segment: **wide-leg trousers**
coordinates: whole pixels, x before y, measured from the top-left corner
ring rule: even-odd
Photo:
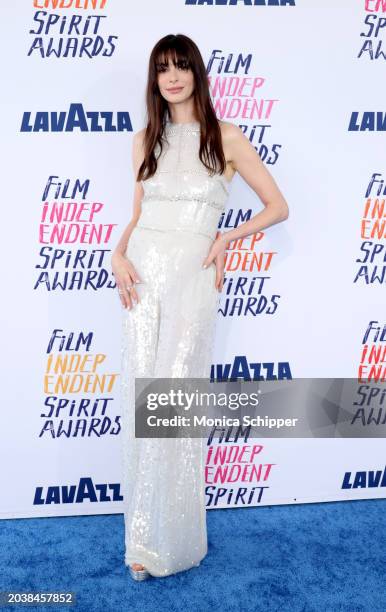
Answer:
[[[135,438],[135,401],[134,390],[135,378],[209,378],[215,334],[219,293],[215,286],[215,263],[205,269],[201,266],[209,251],[213,239],[204,235],[182,231],[163,231],[139,227],[135,227],[130,237],[126,255],[135,267],[143,282],[135,285],[140,301],[129,310],[123,310],[121,359],[122,455],[125,537],[125,564],[142,563],[153,576],[166,576],[198,565],[207,553],[205,486],[204,470],[206,442],[201,438]]]

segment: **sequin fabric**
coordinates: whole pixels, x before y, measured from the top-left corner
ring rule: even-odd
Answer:
[[[173,124],[168,121],[165,126],[163,146],[161,154],[159,145],[156,146],[156,158],[160,155],[157,165],[157,170],[153,177],[143,182],[144,196],[142,200],[142,206],[141,217],[138,222],[137,226],[162,230],[174,230],[187,231],[191,233],[199,233],[213,239],[216,234],[220,215],[224,210],[229,191],[229,181],[222,175],[218,174],[211,176],[199,158],[200,132],[200,126],[198,122],[179,124]]]
[[[197,566],[207,553],[206,509],[204,473],[206,445],[203,438],[135,439],[135,377],[183,378],[187,377],[208,378],[215,335],[216,316],[220,295],[215,287],[215,264],[203,270],[202,263],[210,249],[227,196],[226,179],[216,175],[210,178],[198,158],[199,124],[166,124],[165,131],[168,144],[158,164],[157,174],[145,182],[141,216],[129,239],[126,255],[134,265],[143,282],[136,286],[140,301],[130,310],[123,310],[123,325],[121,357],[122,454],[125,537],[125,564],[142,563],[153,576],[162,577]]]

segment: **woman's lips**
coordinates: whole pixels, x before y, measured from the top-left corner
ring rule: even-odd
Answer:
[[[183,88],[184,87],[181,87],[177,88],[173,88],[166,90],[170,93],[176,93],[180,92]]]

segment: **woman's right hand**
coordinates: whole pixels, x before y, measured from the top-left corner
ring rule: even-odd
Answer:
[[[125,256],[119,253],[113,253],[111,260],[111,266],[116,283],[122,307],[131,309],[134,303],[135,305],[139,300],[137,292],[135,288],[135,283],[142,282],[131,261]]]

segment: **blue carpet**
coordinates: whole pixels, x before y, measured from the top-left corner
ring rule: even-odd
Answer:
[[[93,612],[105,610],[143,612],[237,611],[241,609],[250,611],[333,612],[373,612],[386,610],[386,552],[385,542],[386,500],[360,500],[351,502],[274,506],[254,508],[211,510],[207,512],[209,547],[208,555],[199,567],[161,579],[152,578],[142,583],[134,583],[123,563],[124,515],[114,515],[4,520],[0,521],[0,555],[1,569],[0,590],[67,590],[77,592],[77,606],[49,608]],[[2,609],[30,611],[49,609],[48,606],[8,606]]]

